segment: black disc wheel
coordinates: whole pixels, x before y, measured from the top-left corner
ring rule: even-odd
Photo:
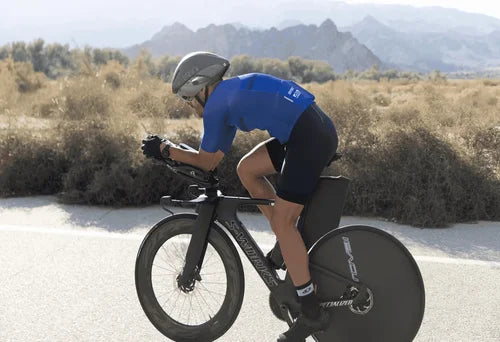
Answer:
[[[229,329],[238,315],[241,307],[244,293],[244,276],[241,261],[235,248],[228,236],[215,224],[210,230],[205,257],[199,274],[189,286],[180,287],[177,280],[182,271],[188,246],[195,227],[196,214],[178,214],[159,222],[148,234],[141,245],[136,261],[135,278],[137,292],[142,308],[153,325],[163,334],[174,341],[214,341]]]
[[[397,239],[382,230],[372,227],[356,225],[343,227],[333,230],[321,238],[309,252],[310,267],[312,278],[318,286],[318,297],[323,301],[329,301],[344,294],[345,298],[353,298],[362,288],[355,285],[361,283],[367,287],[352,305],[331,308],[332,323],[326,331],[315,335],[319,341],[329,342],[358,341],[411,342],[416,335],[423,319],[425,303],[425,294],[423,280],[417,265],[410,253]],[[351,281],[355,286],[346,285],[346,281],[334,277],[328,272],[333,272]]]

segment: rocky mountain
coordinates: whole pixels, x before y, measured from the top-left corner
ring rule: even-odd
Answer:
[[[436,69],[447,72],[462,70],[475,70],[493,67],[500,65],[500,30],[481,35],[454,31],[438,32],[407,32],[399,31],[382,23],[372,16],[368,16],[353,26],[342,28],[351,32],[359,41],[365,45],[386,64],[406,69],[426,72]]]
[[[236,55],[245,54],[256,57],[269,57],[285,59],[291,56],[298,56],[302,58],[327,61],[336,72],[342,72],[348,69],[359,70],[364,70],[375,64],[382,65],[381,61],[365,46],[361,44],[348,32],[340,32],[332,21],[328,19],[318,26],[301,24],[280,30],[275,28],[260,31],[252,30],[242,27],[238,29],[231,25],[212,25],[193,31],[179,23],[164,27],[149,40],[122,50],[130,57],[135,57],[141,49],[148,49],[153,56],[170,55],[183,55],[193,51],[202,50],[214,52],[230,58]]]

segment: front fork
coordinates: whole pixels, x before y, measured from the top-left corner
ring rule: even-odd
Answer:
[[[177,279],[178,286],[182,291],[187,292],[194,290],[195,280],[201,281],[200,272],[206,251],[210,229],[213,222],[216,204],[214,203],[203,203],[203,205],[199,205],[198,212],[198,216],[195,222],[195,227],[187,251],[185,263],[182,272]]]

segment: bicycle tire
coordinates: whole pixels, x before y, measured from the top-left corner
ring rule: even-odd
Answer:
[[[421,325],[425,308],[425,292],[423,280],[419,269],[411,254],[401,242],[391,235],[377,228],[359,225],[354,225],[337,228],[324,235],[309,251],[309,262],[351,279],[355,278],[367,286],[372,293],[371,300],[367,300],[364,309],[358,311],[348,306],[332,308],[332,317],[330,327],[322,333],[315,334],[316,341],[330,342],[359,341],[409,342],[414,339]],[[345,290],[346,285],[311,266],[311,275],[318,287],[318,297],[324,302],[340,296]],[[354,268],[349,265],[349,259],[355,264]],[[346,252],[351,249],[351,256]]]
[[[213,317],[208,315],[209,319],[200,324],[192,325],[186,324],[178,321],[165,311],[159,302],[153,287],[152,271],[157,253],[164,244],[181,235],[190,236],[195,228],[196,214],[176,214],[161,221],[152,228],[143,241],[137,255],[135,271],[135,284],[140,303],[146,315],[153,325],[165,336],[175,341],[185,342],[192,341],[212,341],[220,337],[231,327],[238,315],[241,307],[244,295],[244,276],[243,269],[239,255],[230,239],[216,223],[211,227],[208,239],[207,254],[211,247],[219,255],[223,265],[227,283],[225,295],[222,304]],[[197,281],[195,287],[203,284],[203,264],[200,273],[202,277],[201,282]],[[177,287],[176,280],[170,286]],[[203,263],[207,264],[207,257]],[[202,307],[203,303],[197,303]],[[189,293],[193,294],[196,290]]]

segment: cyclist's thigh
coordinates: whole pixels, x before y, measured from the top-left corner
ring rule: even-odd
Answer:
[[[304,205],[314,190],[322,171],[335,152],[338,142],[336,133],[333,125],[328,117],[318,109],[312,107],[304,112],[299,119],[293,129],[288,142],[285,160],[277,186],[277,196],[286,200]]]
[[[270,139],[260,143],[256,146],[241,159],[239,163],[238,168],[239,172],[251,173],[252,175],[259,176],[264,176],[273,174],[277,173],[275,167],[276,159],[279,158],[278,153],[273,153],[269,151],[269,144],[275,145],[270,141],[274,139]]]

